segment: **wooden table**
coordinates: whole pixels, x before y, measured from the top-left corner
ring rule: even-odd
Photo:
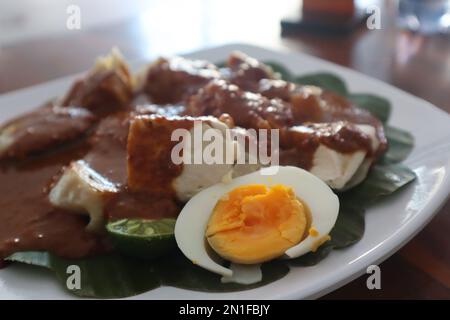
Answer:
[[[395,27],[392,15],[394,11],[392,6],[383,11],[382,30],[368,31],[364,26],[349,35],[327,36],[304,33],[286,38],[279,37],[279,16],[253,14],[248,17],[239,15],[231,19],[234,25],[246,26],[241,33],[230,27],[230,19],[208,19],[209,13],[206,8],[201,22],[188,17],[195,12],[186,11],[182,22],[173,21],[162,26],[152,23],[151,17],[141,16],[117,23],[88,30],[66,31],[58,35],[0,47],[0,93],[32,85],[66,75],[86,70],[91,66],[96,56],[106,53],[112,47],[117,45],[129,59],[151,58],[158,54],[185,52],[206,46],[222,44],[233,41],[248,42],[276,48],[287,48],[293,51],[304,52],[357,70],[384,81],[431,102],[450,113],[450,38],[440,37],[425,37],[398,31]],[[450,202],[447,202],[431,223],[402,249],[382,264],[382,290],[369,291],[366,287],[366,275],[323,298],[328,299],[390,299],[394,298],[433,299],[450,299]],[[166,9],[167,19],[170,19],[172,8]]]

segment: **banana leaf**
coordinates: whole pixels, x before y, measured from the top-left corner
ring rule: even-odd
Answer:
[[[136,259],[131,257],[114,253],[88,258],[73,260],[61,258],[46,252],[19,252],[9,256],[6,260],[34,265],[47,268],[53,272],[63,288],[67,291],[79,297],[108,298],[119,298],[133,296],[156,288],[165,285],[186,289],[209,292],[225,292],[246,290],[264,285],[284,277],[289,271],[288,266],[281,261],[273,261],[262,266],[263,280],[253,285],[241,285],[233,283],[222,283],[219,275],[210,272],[196,266],[184,257],[181,252],[176,251],[171,254],[153,261]],[[71,289],[67,284],[72,274],[68,271],[69,266],[79,266],[80,282],[79,288]]]
[[[388,142],[388,151],[383,155],[382,162],[386,164],[393,163],[398,163],[406,159],[411,152],[413,148],[414,144],[414,139],[412,135],[408,132],[400,129],[389,126],[385,126],[385,132]]]
[[[386,124],[390,116],[391,109],[390,102],[386,99],[382,97],[376,95],[370,94],[350,94],[348,97],[354,104],[360,108],[368,111],[371,113],[381,121]]]

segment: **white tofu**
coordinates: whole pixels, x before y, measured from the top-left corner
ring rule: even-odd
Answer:
[[[248,163],[249,157],[248,153],[244,154],[246,163],[236,163],[238,158],[239,152],[245,152],[245,148],[241,145],[246,140],[233,139],[231,132],[236,135],[245,135],[245,129],[239,128],[231,129],[227,135],[226,132],[229,128],[226,124],[212,117],[211,120],[202,122],[202,128],[203,132],[209,129],[217,130],[223,136],[223,143],[222,147],[224,151],[224,155],[231,154],[231,162],[224,158],[221,164],[184,164],[182,173],[174,180],[173,185],[178,199],[184,202],[188,200],[193,196],[202,190],[217,183],[223,182],[225,183],[236,177],[250,173],[259,170],[262,166],[258,163]],[[209,142],[204,142],[203,149],[207,146]],[[191,137],[193,137],[193,129],[190,130]],[[191,155],[191,162],[193,162],[193,155]],[[190,145],[193,146],[193,140]]]
[[[191,164],[184,163],[182,172],[172,183],[178,199],[184,202],[188,201],[195,194],[208,187],[220,182],[232,172],[235,163],[226,163],[225,154],[235,154],[235,143],[227,137],[226,132],[228,126],[222,122],[213,118],[209,120],[202,122],[202,131],[204,132],[210,129],[216,130],[223,138],[223,145],[224,157],[222,160],[222,164],[208,164],[203,162],[200,164],[194,164],[194,128],[190,130],[191,138],[191,154],[187,156]],[[210,142],[203,142],[203,151]],[[233,162],[235,157],[233,156]]]
[[[352,177],[345,185],[342,190],[347,190],[359,184],[365,179],[374,160],[374,157],[366,157]],[[368,125],[356,125],[358,128],[371,138],[372,144],[372,152],[374,152],[379,148],[380,142],[377,136],[376,130],[374,126]]]
[[[347,182],[351,179],[365,159],[366,153],[365,151],[358,151],[351,154],[345,154],[338,152],[323,145],[320,145],[315,152],[313,159],[313,166],[310,170],[310,172],[318,177],[334,189],[343,189]]]
[[[359,184],[365,179],[373,162],[373,158],[366,158],[363,162],[359,167],[350,180],[347,182],[342,190],[343,191],[350,189]]]
[[[90,221],[86,228],[89,231],[98,232],[104,229],[104,214],[103,210],[105,202],[112,194],[118,192],[118,188],[112,183],[95,171],[83,160],[79,160],[71,163],[69,167],[65,169],[64,173],[51,190],[49,196],[50,203],[56,207],[72,211],[79,214],[89,215]]]
[[[366,151],[362,150],[351,153],[342,153],[332,149],[324,145],[319,145],[313,156],[313,166],[309,171],[318,177],[326,183],[332,188],[338,190],[345,190],[355,186],[364,180],[374,159],[372,157],[368,157]],[[356,125],[356,127],[368,136],[369,136],[372,142],[372,151],[376,151],[380,143],[376,135],[376,130],[373,126],[367,125]]]

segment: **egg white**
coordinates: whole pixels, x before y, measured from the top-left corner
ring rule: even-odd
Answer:
[[[267,176],[267,168],[234,179],[228,183],[220,183],[203,190],[190,199],[184,207],[177,219],[175,227],[175,237],[178,246],[185,256],[195,264],[210,271],[229,278],[233,276],[233,271],[219,264],[213,259],[214,255],[208,253],[209,248],[205,237],[205,233],[209,219],[217,202],[225,195],[239,186],[253,184],[263,184],[269,187],[274,185],[281,184],[292,188],[296,196],[309,207],[311,214],[311,225],[319,233],[315,236],[309,235],[298,244],[285,251],[285,258],[296,258],[311,251],[322,237],[328,235],[335,223],[339,212],[339,200],[327,184],[312,174],[298,167],[280,166],[270,168],[272,174]]]

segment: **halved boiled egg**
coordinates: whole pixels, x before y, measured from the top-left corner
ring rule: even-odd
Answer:
[[[270,168],[272,174],[268,175],[265,169],[236,178],[230,182],[217,184],[202,191],[190,199],[181,212],[176,222],[175,233],[177,244],[186,257],[199,266],[228,278],[233,277],[233,270],[240,269],[235,267],[227,268],[218,262],[217,256],[240,266],[259,264],[279,257],[294,258],[315,250],[329,238],[329,234],[336,221],[339,210],[339,199],[328,186],[318,178],[305,170],[295,167],[282,167]]]
[[[288,249],[301,241],[307,226],[307,209],[296,196],[291,188],[280,184],[269,187],[264,184],[246,184],[237,187],[220,198],[213,210],[208,223],[205,235],[209,244],[215,252],[225,259],[239,264],[255,264],[270,260],[278,257]]]

